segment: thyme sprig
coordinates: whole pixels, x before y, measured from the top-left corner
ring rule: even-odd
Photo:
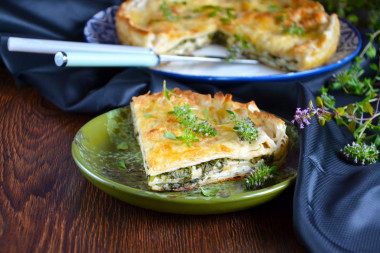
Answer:
[[[274,178],[273,174],[278,170],[278,167],[274,166],[269,166],[262,162],[261,162],[257,168],[252,170],[250,175],[245,178],[245,185],[247,189],[255,189],[264,187],[273,183]]]
[[[199,141],[197,135],[206,137],[217,136],[217,131],[209,122],[208,112],[205,108],[205,119],[201,119],[196,116],[188,103],[174,105],[170,99],[170,95],[178,97],[178,95],[171,90],[166,88],[166,81],[164,81],[163,90],[164,96],[174,110],[169,112],[169,114],[173,114],[175,118],[179,123],[184,130],[183,136],[178,136],[166,130],[164,135],[166,138],[185,141],[187,146],[189,147],[191,146],[191,142],[195,142]]]
[[[363,0],[359,1],[355,0],[338,0],[340,1],[332,0],[319,0],[325,7],[329,13],[337,13],[339,17],[346,19],[355,25],[367,29],[371,29],[376,30],[380,29],[380,7],[378,1],[368,0]],[[365,17],[359,18],[364,12],[366,15]]]
[[[359,164],[372,164],[380,160],[378,149],[380,145],[380,127],[379,123],[380,113],[380,98],[379,89],[374,88],[380,80],[380,60],[373,64],[377,53],[373,44],[375,39],[380,34],[380,30],[370,35],[370,40],[362,52],[356,59],[354,64],[348,69],[337,74],[328,87],[321,86],[320,95],[316,97],[316,107],[311,100],[307,109],[302,110],[298,107],[292,121],[293,124],[297,123],[302,128],[310,124],[310,119],[315,116],[322,127],[327,122],[335,118],[337,125],[346,126],[352,133],[355,140],[352,144],[347,144],[341,151],[347,160]],[[341,90],[347,94],[351,95],[364,96],[362,100],[357,102],[351,103],[345,106],[336,107],[334,97],[327,92],[330,90]],[[376,72],[372,78],[364,77],[365,71],[360,64],[366,57],[371,61],[370,68]]]
[[[258,131],[255,127],[255,125],[249,117],[245,118],[238,119],[238,115],[235,112],[228,110],[225,111],[231,116],[231,121],[235,123],[235,125],[233,129],[237,134],[242,141],[247,141],[251,143],[257,139],[258,135]]]
[[[228,53],[226,59],[228,61],[230,61],[238,58],[242,58],[244,53],[248,48],[249,50],[249,45],[247,41],[241,36],[236,34],[234,34],[232,39],[232,43],[228,45],[227,44],[227,49]]]

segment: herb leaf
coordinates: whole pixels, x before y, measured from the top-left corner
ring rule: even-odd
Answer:
[[[173,108],[173,111],[170,111],[169,114],[173,114],[175,118],[184,129],[184,134],[181,136],[177,136],[167,131],[165,133],[165,137],[171,139],[184,140],[189,148],[191,142],[199,141],[196,135],[206,136],[216,136],[217,134],[216,130],[208,121],[209,117],[207,107],[205,111],[206,120],[201,120],[196,116],[188,103],[173,105],[170,100],[170,95],[174,95],[180,97],[172,91],[166,88],[166,83],[164,80],[163,91],[164,95]]]
[[[273,174],[279,169],[275,166],[270,167],[264,163],[260,163],[258,167],[252,171],[252,174],[247,177],[245,182],[246,188],[250,189],[261,188],[270,183],[271,180],[273,180]]]
[[[124,161],[122,160],[117,163],[118,168],[125,169],[126,169],[126,166]]]
[[[166,130],[164,135],[166,138],[176,140],[177,139],[176,135]]]
[[[164,1],[159,5],[159,9],[162,11],[163,15],[167,20],[172,21],[173,19],[173,15],[172,11],[170,7],[167,3],[168,2]]]
[[[299,24],[293,23],[292,24],[292,25],[288,27],[286,27],[281,31],[284,33],[286,33],[292,35],[305,35],[305,31],[303,27],[298,25]]]
[[[238,115],[235,112],[228,110],[225,111],[231,116],[231,121],[235,122],[235,127],[234,125],[233,129],[237,134],[242,141],[247,141],[251,143],[257,139],[258,135],[258,131],[255,127],[255,125],[249,117],[240,119],[238,119]]]
[[[207,197],[214,196],[218,193],[219,193],[220,189],[217,188],[213,189],[205,189],[202,187],[200,187],[202,195],[203,195]]]
[[[122,142],[117,145],[117,149],[123,151],[123,150],[127,150],[128,148],[128,143],[126,142]]]

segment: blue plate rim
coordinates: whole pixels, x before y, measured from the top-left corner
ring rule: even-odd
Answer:
[[[294,72],[283,74],[279,74],[268,76],[241,77],[233,77],[223,76],[219,77],[215,76],[205,76],[187,75],[164,71],[150,68],[151,70],[160,74],[168,76],[179,79],[186,79],[196,81],[223,81],[232,82],[230,81],[239,82],[246,82],[253,81],[257,82],[272,81],[288,81],[296,79],[301,79],[310,77],[315,76],[319,74],[326,73],[334,70],[344,65],[352,60],[357,56],[360,51],[362,47],[362,40],[361,35],[357,28],[349,22],[341,18],[339,18],[341,22],[345,22],[353,31],[358,39],[358,45],[355,51],[346,57],[339,61],[334,63],[309,70],[300,72]]]

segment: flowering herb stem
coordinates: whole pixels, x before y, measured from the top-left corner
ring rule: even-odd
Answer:
[[[335,118],[337,125],[344,125],[351,131],[355,140],[352,144],[346,145],[341,151],[346,159],[355,163],[366,164],[370,164],[379,161],[379,153],[377,149],[380,145],[380,127],[379,122],[380,114],[379,110],[380,102],[380,97],[379,90],[374,88],[380,79],[380,60],[377,64],[370,63],[371,69],[376,71],[374,78],[361,78],[366,73],[360,64],[367,56],[371,62],[375,59],[377,52],[373,44],[376,36],[380,35],[380,30],[370,35],[369,42],[364,49],[360,56],[355,59],[355,63],[348,69],[339,73],[334,78],[334,79],[327,88],[323,86],[320,91],[321,95],[316,97],[316,108],[310,100],[309,107],[303,110],[298,107],[292,121],[293,125],[297,123],[301,129],[310,124],[310,119],[315,115],[321,125]],[[332,95],[328,94],[329,89],[337,90],[341,90],[350,95],[364,96],[363,100],[340,107],[335,107],[335,99]],[[366,141],[372,141],[370,145],[365,144]],[[372,106],[376,103],[375,107]]]
[[[183,136],[177,136],[170,132],[166,131],[164,135],[167,138],[172,139],[181,140],[185,141],[187,146],[190,147],[190,143],[199,141],[197,135],[206,137],[213,136],[217,135],[216,129],[209,123],[209,118],[208,111],[209,110],[205,109],[205,120],[201,120],[196,116],[188,103],[174,105],[170,100],[170,95],[180,97],[171,90],[166,88],[166,81],[164,81],[163,86],[163,90],[164,96],[174,110],[169,112],[169,114],[173,114],[175,118],[179,123],[184,130]]]
[[[225,111],[231,116],[231,121],[235,123],[235,125],[233,129],[241,140],[244,141],[248,141],[250,144],[258,138],[258,131],[255,127],[255,125],[249,117],[240,119],[238,119],[238,115],[235,112],[228,110]]]
[[[273,175],[278,169],[278,167],[274,166],[269,167],[269,166],[263,163],[260,163],[258,167],[258,168],[252,170],[250,175],[245,179],[245,185],[247,189],[255,189],[264,187],[272,182],[274,177]]]

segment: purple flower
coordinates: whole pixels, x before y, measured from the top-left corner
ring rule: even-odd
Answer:
[[[301,129],[303,129],[305,126],[310,125],[309,118],[310,120],[311,116],[310,113],[308,109],[301,110],[301,108],[297,108],[296,113],[295,111],[294,119],[291,121],[293,124],[298,123]]]

